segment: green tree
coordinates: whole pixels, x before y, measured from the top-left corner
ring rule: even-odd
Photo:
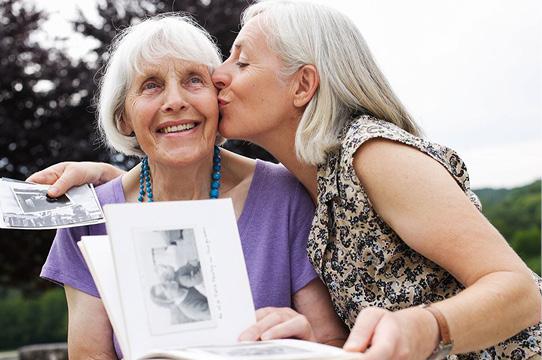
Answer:
[[[531,269],[539,274],[541,274],[541,181],[539,180],[525,186],[509,189],[485,189],[475,190],[483,205],[483,213],[507,240],[512,247]]]

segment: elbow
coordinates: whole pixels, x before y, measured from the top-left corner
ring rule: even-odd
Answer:
[[[541,290],[537,282],[531,274],[523,274],[523,279],[521,287],[520,285],[521,290],[518,295],[522,298],[525,304],[525,320],[526,326],[524,327],[529,327],[539,323],[542,321],[542,297]]]
[[[68,345],[68,356],[70,360],[117,360],[117,355],[107,350],[102,350],[92,346],[87,346],[90,344],[82,344],[72,343]]]

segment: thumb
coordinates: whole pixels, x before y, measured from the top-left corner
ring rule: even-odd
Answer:
[[[362,310],[359,314],[347,340],[344,345],[343,349],[350,352],[364,352],[370,345],[374,331],[378,323],[387,311],[381,308],[371,307]]]
[[[66,167],[65,171],[58,178],[48,189],[48,195],[52,197],[57,197],[62,195],[66,193],[70,189],[75,186],[82,185],[85,183],[84,178],[76,171],[72,171],[70,167]]]

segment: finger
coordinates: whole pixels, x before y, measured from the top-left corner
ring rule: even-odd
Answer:
[[[240,335],[239,338],[240,341],[254,341],[259,340],[264,332],[280,323],[288,320],[293,315],[285,309],[274,309],[274,311],[268,311],[266,315],[260,318],[255,324],[251,326]]]
[[[384,318],[380,321],[371,341],[371,345],[365,353],[363,359],[368,360],[399,359],[400,341],[401,332],[398,324],[389,316],[384,316]]]
[[[312,341],[316,340],[313,333],[312,328],[306,317],[299,314],[294,317],[284,322],[279,323],[262,333],[261,338],[263,340],[279,339],[290,338],[296,338],[304,340]]]
[[[57,178],[50,175],[52,174],[44,172],[41,171],[33,174],[24,181],[34,183],[41,184],[53,184],[56,179]]]
[[[87,182],[85,176],[85,172],[81,171],[68,166],[64,170],[56,181],[50,186],[48,190],[48,194],[53,197],[57,197],[66,193],[70,189],[75,186],[83,185]]]
[[[271,313],[279,310],[279,308],[275,307],[264,307],[264,308],[257,309],[255,313],[256,315],[256,320],[258,321],[262,319]]]
[[[376,327],[378,323],[387,311],[383,309],[375,308],[366,308],[360,312],[346,342],[343,347],[344,350],[352,352],[364,352],[368,347]]]
[[[51,166],[45,169],[37,172],[33,174],[24,181],[35,183],[49,185],[53,184],[58,178],[59,177],[56,171],[53,170]]]

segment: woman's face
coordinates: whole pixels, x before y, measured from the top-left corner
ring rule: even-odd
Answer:
[[[219,90],[219,104],[221,115],[221,120],[219,124],[219,131],[225,138],[244,139],[259,143],[259,139],[272,133],[288,120],[297,115],[292,100],[292,93],[289,81],[281,76],[282,61],[267,45],[267,41],[256,16],[247,23],[241,30],[235,41],[228,59],[214,71],[212,78],[215,85]]]
[[[218,118],[217,94],[206,65],[175,59],[165,59],[156,64],[141,64],[142,72],[137,74],[127,93],[121,125],[121,130],[127,134],[134,133],[142,150],[153,161],[175,166],[198,161],[211,150],[215,142]]]

